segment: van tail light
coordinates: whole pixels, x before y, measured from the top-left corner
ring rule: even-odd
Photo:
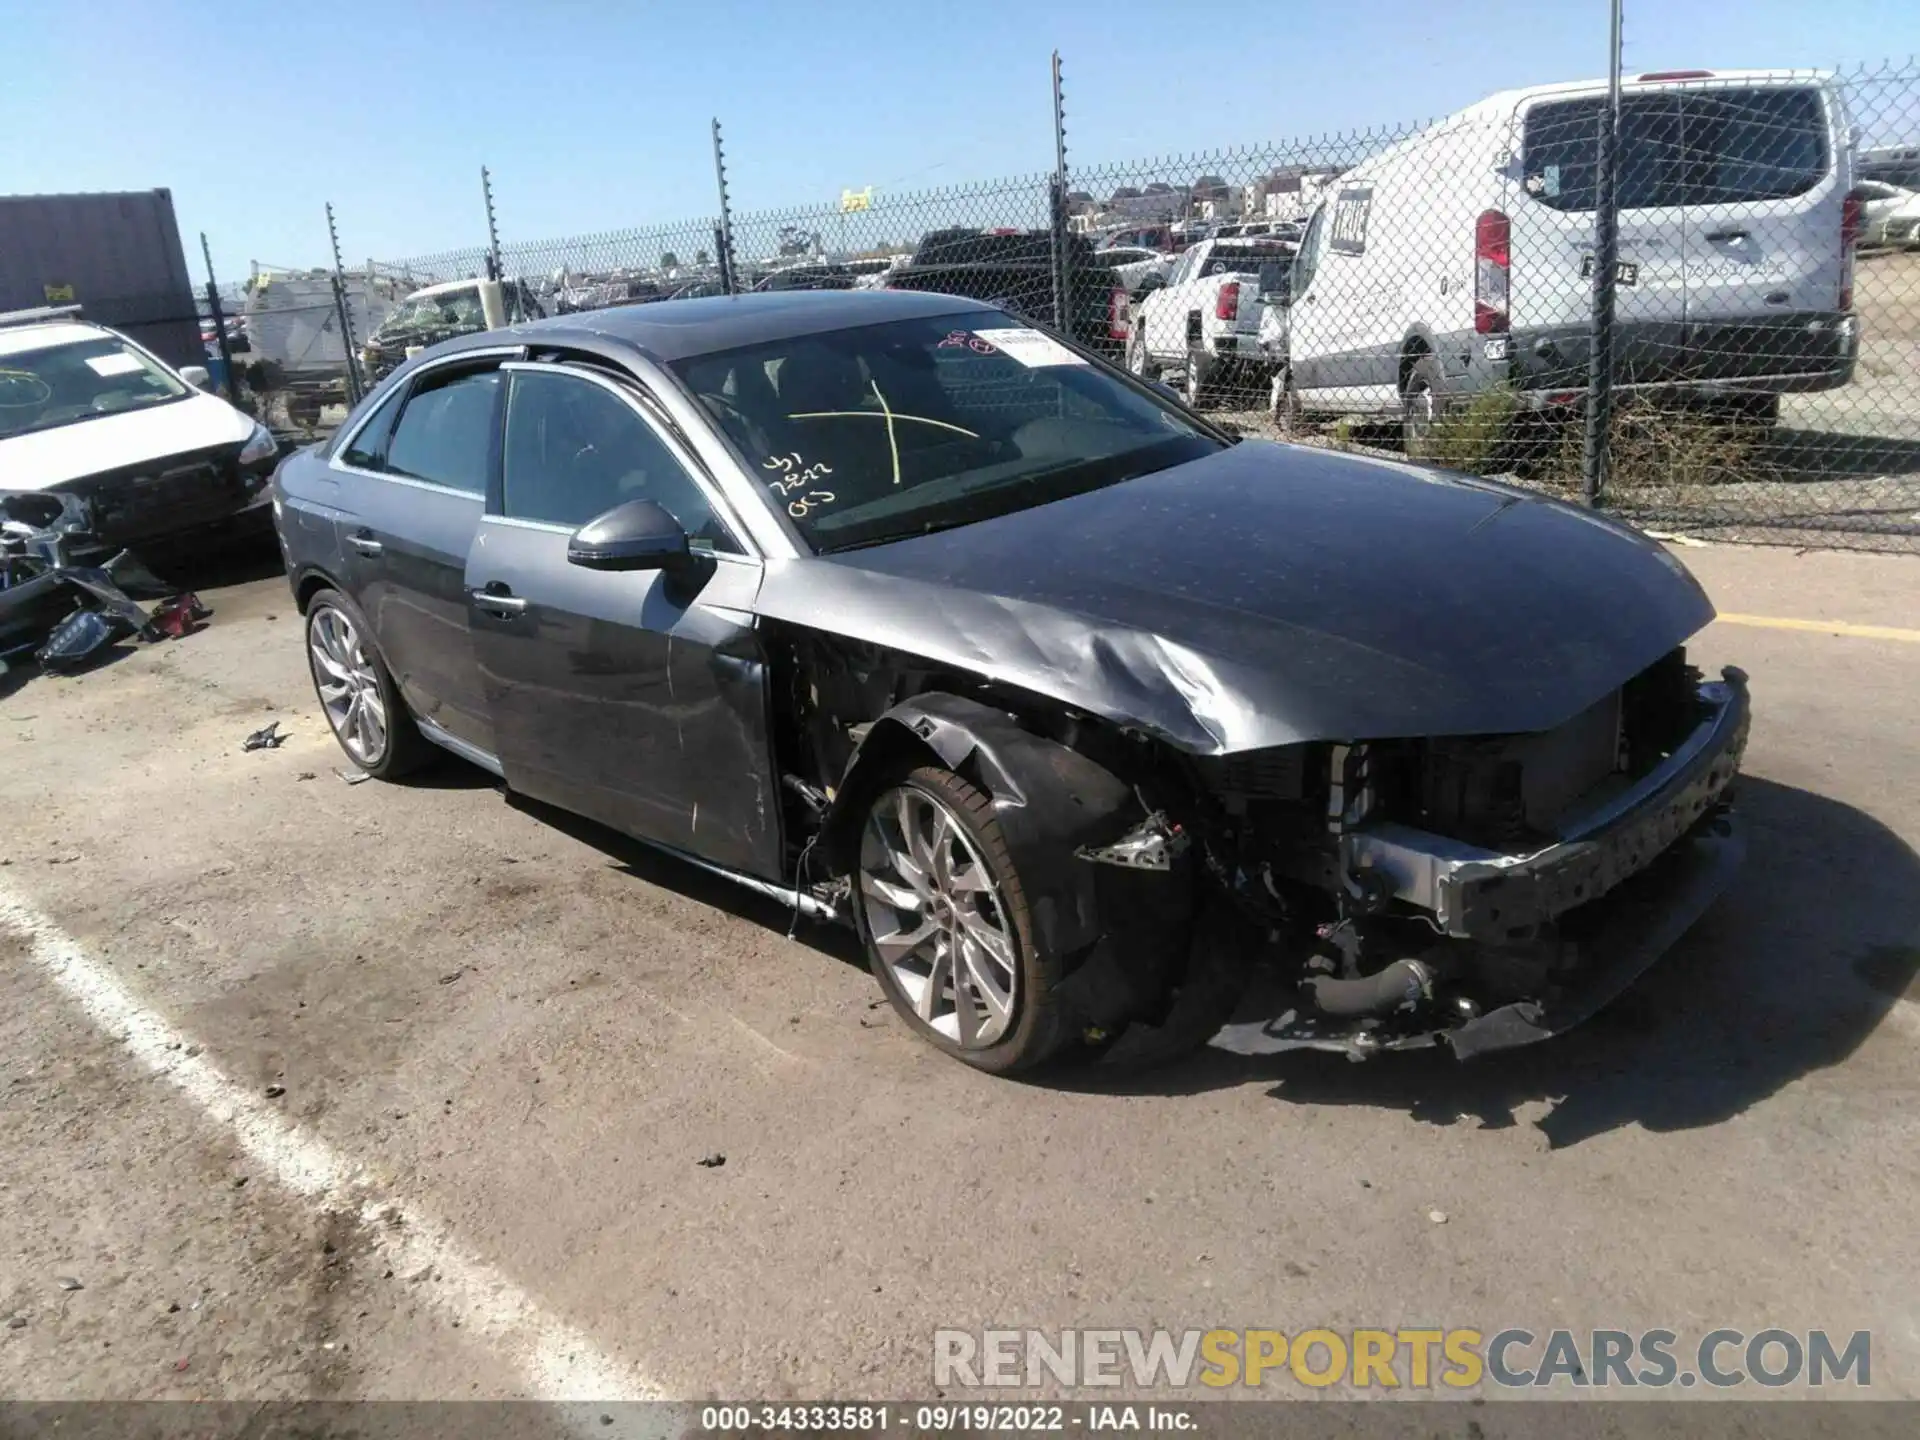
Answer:
[[[1224,321],[1232,321],[1237,319],[1240,301],[1241,285],[1238,280],[1225,282],[1221,287],[1216,297],[1215,318]]]
[[[1130,337],[1130,302],[1128,292],[1124,286],[1114,286],[1110,293],[1108,320],[1108,335],[1110,339],[1124,340]]]
[[[1842,312],[1852,310],[1855,251],[1863,229],[1863,203],[1858,193],[1849,193],[1843,200],[1841,225],[1842,269],[1838,307]]]
[[[1475,285],[1474,326],[1477,334],[1505,334],[1509,328],[1510,225],[1507,214],[1489,209],[1479,215],[1475,223]]]
[[[1713,78],[1714,72],[1710,70],[1700,69],[1648,72],[1636,76],[1638,82],[1647,83]]]

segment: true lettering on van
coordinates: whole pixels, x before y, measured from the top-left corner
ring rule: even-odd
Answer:
[[[1364,253],[1368,221],[1373,193],[1372,186],[1344,189],[1339,192],[1333,209],[1329,247],[1334,253],[1356,256]]]

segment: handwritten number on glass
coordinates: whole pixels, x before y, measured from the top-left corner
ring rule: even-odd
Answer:
[[[821,478],[835,472],[823,462],[806,463],[797,451],[788,455],[771,457],[763,462],[763,469],[780,473],[767,483],[776,495],[784,496],[809,485]]]

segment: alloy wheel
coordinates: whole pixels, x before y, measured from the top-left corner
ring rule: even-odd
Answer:
[[[862,839],[859,883],[866,927],[880,959],[919,1019],[933,1031],[964,1049],[984,1049],[1003,1039],[1013,1022],[1019,969],[1010,924],[995,881],[976,845],[957,817],[940,800],[913,785],[888,790],[871,808]]]
[[[310,663],[319,697],[334,733],[349,755],[364,768],[377,765],[385,752],[388,736],[388,721],[378,673],[354,621],[342,611],[325,605],[316,608],[309,619],[308,631]]]

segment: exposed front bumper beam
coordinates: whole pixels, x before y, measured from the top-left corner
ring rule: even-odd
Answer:
[[[1565,826],[1560,842],[1524,856],[1501,854],[1404,825],[1388,823],[1358,829],[1344,838],[1346,869],[1383,877],[1392,896],[1430,911],[1442,932],[1453,938],[1495,938],[1547,921],[1600,897],[1652,863],[1713,808],[1737,772],[1751,722],[1745,674],[1729,667],[1719,681],[1702,684],[1698,694],[1708,713],[1670,757],[1650,773]]]

